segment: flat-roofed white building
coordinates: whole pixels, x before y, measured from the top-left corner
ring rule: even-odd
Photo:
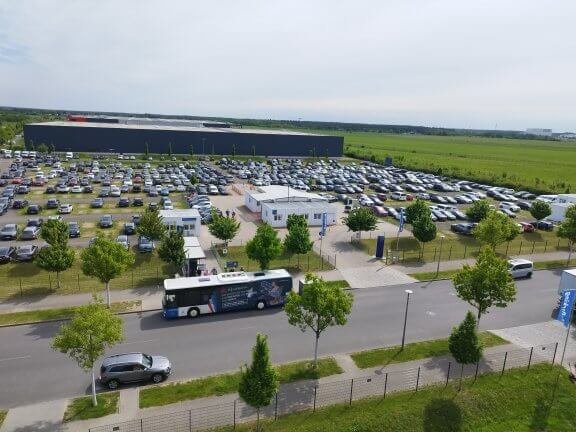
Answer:
[[[559,194],[554,201],[550,204],[552,212],[548,219],[556,222],[560,222],[564,220],[565,214],[567,209],[572,205],[576,204],[576,194]]]
[[[285,201],[283,202],[263,202],[261,206],[262,208],[262,221],[269,223],[271,226],[279,228],[286,227],[288,215],[293,214],[303,215],[308,222],[308,226],[322,226],[322,214],[326,212],[326,221],[327,225],[332,225],[336,223],[336,209],[326,201],[311,201],[289,202]]]
[[[245,195],[245,205],[251,210],[249,211],[260,213],[262,210],[262,203],[296,202],[327,202],[326,198],[314,193],[292,188],[287,186],[274,185],[270,186],[263,186],[259,187],[254,190],[246,190]]]
[[[167,225],[168,230],[175,230],[180,232],[184,237],[188,236],[199,237],[201,226],[201,216],[197,209],[175,209],[173,210],[160,210],[159,214],[162,218],[163,222]]]

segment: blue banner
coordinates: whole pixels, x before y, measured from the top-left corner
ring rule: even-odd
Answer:
[[[322,223],[320,232],[320,236],[324,236],[326,235],[327,223],[327,213],[322,213]]]
[[[399,230],[399,232],[402,232],[404,227],[404,209],[400,209]]]
[[[574,307],[574,304],[576,300],[576,290],[567,290],[562,292],[558,313],[556,319],[563,323],[564,327],[568,327],[570,324],[571,313]]]

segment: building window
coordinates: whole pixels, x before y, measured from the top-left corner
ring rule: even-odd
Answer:
[[[309,218],[309,214],[307,213],[303,215],[306,220],[310,219]]]
[[[315,213],[313,217],[314,217],[314,220],[320,220],[322,218],[322,214],[320,213]]]
[[[274,216],[274,220],[277,221],[281,221],[282,219],[282,215],[277,214],[275,215]]]

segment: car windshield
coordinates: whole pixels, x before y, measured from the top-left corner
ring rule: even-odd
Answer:
[[[143,358],[142,359],[142,364],[148,368],[152,367],[152,365],[153,361],[151,356],[146,354],[142,354]]]

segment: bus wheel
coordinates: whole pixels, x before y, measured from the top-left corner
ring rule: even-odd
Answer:
[[[199,316],[200,315],[200,311],[196,308],[190,308],[188,312],[188,317],[191,318],[195,318]]]
[[[262,310],[265,309],[266,305],[266,303],[262,300],[261,300],[257,302],[256,307],[258,310]]]

